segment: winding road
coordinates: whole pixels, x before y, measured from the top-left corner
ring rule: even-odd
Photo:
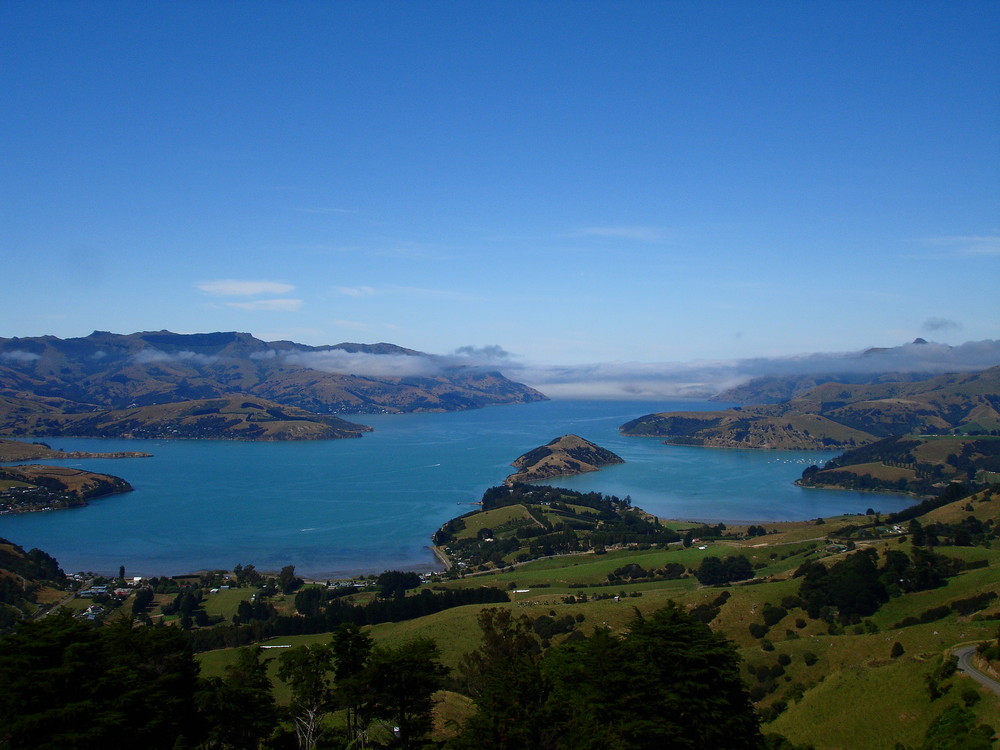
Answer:
[[[976,651],[976,645],[969,645],[955,649],[953,653],[958,659],[958,668],[967,674],[982,685],[996,694],[1000,697],[1000,682],[978,671],[972,664],[972,656]]]

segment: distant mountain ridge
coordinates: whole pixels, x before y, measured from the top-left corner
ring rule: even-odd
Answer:
[[[956,347],[930,342],[918,337],[910,343],[895,347],[873,347],[857,353],[842,355],[820,353],[804,357],[768,360],[747,360],[742,364],[756,370],[759,374],[742,383],[725,388],[709,398],[713,401],[748,405],[778,403],[798,397],[813,388],[828,383],[862,385],[866,384],[923,381],[935,375],[979,371],[996,365],[1000,359],[997,343],[992,341],[972,342]]]
[[[862,384],[824,383],[784,403],[740,407],[716,412],[669,412],[646,415],[622,425],[620,430],[627,435],[661,437],[671,444],[732,448],[811,449],[854,448],[888,436],[915,432],[937,434],[955,431],[977,433],[1000,430],[1000,369],[999,365],[980,372],[937,376],[923,381]]]
[[[321,414],[395,413],[421,411],[455,411],[491,405],[545,400],[545,396],[496,372],[385,343],[371,344],[346,343],[315,347],[287,341],[265,342],[247,333],[229,332],[182,334],[165,331],[124,334],[96,331],[86,337],[66,339],[49,336],[26,338],[0,338],[0,396],[58,404],[63,412],[125,409],[191,400],[250,395]]]

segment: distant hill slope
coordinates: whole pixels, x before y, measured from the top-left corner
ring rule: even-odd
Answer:
[[[123,335],[97,331],[86,337],[63,340],[52,336],[0,339],[0,395],[59,404],[62,411],[115,410],[175,402],[246,394],[323,414],[351,414],[462,410],[490,405],[545,400],[541,393],[504,377],[498,372],[465,365],[390,344],[343,344],[313,347],[286,341],[264,342],[246,333],[230,332],[183,334],[161,331]]]
[[[315,414],[296,407],[286,406],[265,399],[240,396],[230,396],[222,398],[194,400],[117,410],[99,410],[80,413],[67,413],[52,409],[46,409],[31,401],[19,403],[13,399],[0,399],[0,432],[12,435],[141,438],[153,439],[174,438],[228,439],[264,441],[329,439],[359,437],[371,427],[349,422],[335,416]]]
[[[22,465],[10,467],[0,467],[0,514],[17,513],[66,508],[86,505],[88,500],[108,495],[131,491],[133,486],[119,477],[91,472],[71,467],[35,465]]]
[[[911,433],[944,433],[953,431],[981,433],[1000,429],[1000,366],[979,372],[937,376],[923,381],[862,384],[824,383],[785,403],[760,405],[713,412],[671,412],[646,415],[622,425],[620,430],[627,435],[661,437],[671,444],[732,448],[808,449],[853,448],[887,436]]]
[[[927,495],[939,492],[952,481],[964,483],[971,488],[981,487],[1000,482],[1000,436],[930,436],[924,437],[892,436],[849,451],[826,463],[823,468],[809,467],[797,483],[803,486],[833,487],[866,490],[896,491]]]
[[[53,557],[36,548],[26,551],[20,546],[0,537],[0,631],[6,630],[30,613],[34,611],[40,589],[51,586],[64,586],[67,580],[64,572]]]
[[[546,479],[559,476],[569,476],[598,470],[602,466],[624,463],[623,459],[612,452],[576,435],[566,435],[555,439],[518,457],[512,465],[520,471],[507,477],[505,484],[510,485],[521,482]]]
[[[65,451],[53,449],[44,443],[33,443],[10,440],[0,438],[0,462],[28,461],[50,459],[108,458],[125,458],[152,457],[151,453],[128,451],[99,453],[79,451]]]
[[[744,405],[779,403],[793,399],[820,385],[834,383],[857,385],[902,382],[914,383],[926,380],[936,374],[966,372],[988,368],[997,363],[994,342],[977,342],[958,347],[930,343],[920,338],[910,343],[895,347],[871,348],[859,353],[838,355],[818,354],[796,359],[763,361],[748,360],[745,365],[770,371],[717,393],[710,400]],[[977,368],[972,362],[980,362]]]

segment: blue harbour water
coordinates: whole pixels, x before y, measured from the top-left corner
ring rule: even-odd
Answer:
[[[656,411],[723,408],[719,404],[683,402],[552,401],[455,413],[365,416],[357,419],[376,428],[357,440],[268,443],[221,441],[112,440],[51,438],[45,441],[55,448],[101,452],[128,450],[152,452],[153,458],[46,461],[124,477],[136,491],[94,500],[87,507],[41,513],[0,516],[0,536],[27,548],[38,547],[55,556],[65,570],[110,573],[125,565],[129,575],[173,574],[252,563],[265,571],[293,563],[299,573],[323,578],[395,568],[430,570],[438,567],[428,547],[430,535],[447,519],[473,509],[485,489],[503,482],[515,457],[562,434],[576,433],[620,455],[627,463],[552,483],[578,490],[631,496],[634,504],[665,518],[722,521],[800,520],[842,513],[863,513],[869,506],[886,513],[911,505],[912,499],[891,495],[799,488],[792,484],[806,466],[828,460],[835,452],[717,450],[669,446],[656,439],[623,437],[616,429],[626,421]]]

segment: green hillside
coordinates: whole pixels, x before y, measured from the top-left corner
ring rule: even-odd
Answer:
[[[304,583],[289,569],[263,576],[250,566],[176,580],[154,579],[119,604],[140,621],[167,623],[167,631],[187,630],[186,643],[197,651],[205,690],[228,690],[242,670],[262,670],[257,690],[272,691],[281,704],[302,710],[286,664],[311,654],[319,659],[345,632],[372,639],[384,669],[400,669],[432,640],[436,646],[431,660],[406,664],[439,664],[429,685],[435,692],[428,741],[410,746],[467,747],[475,736],[482,748],[503,705],[536,733],[546,726],[560,728],[552,748],[643,747],[636,701],[671,706],[668,685],[687,684],[667,665],[685,663],[699,648],[711,648],[721,660],[705,681],[737,676],[739,689],[712,710],[709,696],[699,696],[697,712],[734,708],[751,699],[765,735],[780,733],[793,746],[773,738],[758,744],[752,726],[739,730],[746,747],[887,750],[947,747],[934,738],[945,736],[958,748],[990,748],[991,727],[1000,727],[1000,701],[956,668],[950,652],[963,644],[980,645],[979,667],[1000,669],[1000,486],[963,496],[952,488],[934,508],[920,504],[899,523],[876,512],[799,522],[731,527],[681,524],[653,520],[624,503],[553,488],[517,485],[490,489],[482,507],[451,528],[449,544],[471,539],[481,553],[528,528],[546,529],[531,539],[572,531],[583,550],[540,558],[457,565],[424,581],[403,571],[338,583]],[[595,542],[631,516],[672,534],[678,541],[646,537],[601,546]],[[349,700],[322,709],[329,743],[349,732]],[[490,650],[483,628],[506,650],[510,674],[476,671]],[[238,646],[261,642],[270,647],[255,667]],[[668,653],[666,635],[683,645],[658,667],[641,654]],[[392,735],[380,735],[375,721],[366,740],[371,747],[393,747]],[[291,726],[268,718],[263,730],[288,739]],[[50,637],[68,627],[60,622],[24,631]],[[705,747],[732,747],[721,740],[693,733]],[[601,719],[595,705],[604,705],[619,719]],[[654,638],[655,648],[638,648],[638,636]],[[11,650],[0,651],[0,671],[7,669]],[[147,628],[151,648],[162,628]],[[484,711],[486,694],[493,695],[492,714]],[[140,657],[147,637],[135,634]],[[272,716],[264,703],[254,716]],[[672,731],[656,723],[648,731]],[[526,698],[531,690],[544,704]],[[683,695],[697,693],[692,682]]]
[[[282,405],[265,399],[236,396],[219,397],[114,410],[95,410],[72,413],[13,404],[11,399],[6,400],[7,410],[0,403],[0,431],[8,435],[147,438],[184,438],[258,440],[297,440],[355,438],[372,428],[346,421],[333,415],[315,414],[296,407]]]
[[[950,650],[962,643],[995,643],[1000,622],[1000,538],[1000,491],[987,490],[948,503],[916,518],[937,543],[915,545],[905,523],[899,532],[878,516],[844,516],[813,521],[726,528],[697,528],[689,543],[632,543],[596,555],[595,550],[522,562],[457,567],[427,585],[436,590],[499,588],[508,591],[512,600],[503,606],[516,617],[525,616],[543,653],[604,628],[624,634],[638,611],[648,616],[672,600],[736,645],[742,678],[763,720],[762,731],[781,733],[798,745],[833,750],[919,748],[941,714],[967,711],[979,723],[1000,727],[1000,704],[993,695],[951,667]],[[433,637],[439,644],[442,663],[457,671],[463,657],[479,645],[478,613],[494,605],[463,605],[417,619],[373,625],[370,631],[379,643],[398,645],[417,637]],[[521,501],[467,514],[456,538],[477,539],[480,546],[501,545],[507,530],[525,527],[544,504]],[[753,577],[708,586],[701,581],[710,562],[746,558]],[[441,693],[441,711],[459,723],[475,710],[471,703],[453,690]],[[884,580],[885,590],[867,605],[861,600],[838,599],[837,585],[853,592]],[[271,644],[324,643],[328,635],[275,637]],[[235,650],[205,656],[215,674],[235,657]],[[977,527],[972,537],[954,537],[953,526]],[[913,583],[889,585],[900,569]],[[661,572],[675,565],[682,571],[678,577],[664,578]],[[440,738],[455,731],[439,725]],[[545,488],[565,500],[564,491]],[[705,531],[718,533],[710,539],[699,536]]]
[[[911,436],[907,435],[886,438],[862,447],[850,450],[826,463],[822,468],[814,466],[806,470],[799,482],[802,486],[830,487],[905,492],[921,495],[937,494],[951,482],[961,482],[973,487],[983,487],[1000,480],[1000,436]]]
[[[975,373],[944,375],[916,382],[850,384],[829,382],[817,386],[785,402],[733,408],[716,412],[668,412],[645,415],[624,424],[619,428],[626,435],[663,438],[669,444],[730,448],[780,449],[852,449],[889,436],[908,434],[987,434],[1000,432],[1000,366]]]

